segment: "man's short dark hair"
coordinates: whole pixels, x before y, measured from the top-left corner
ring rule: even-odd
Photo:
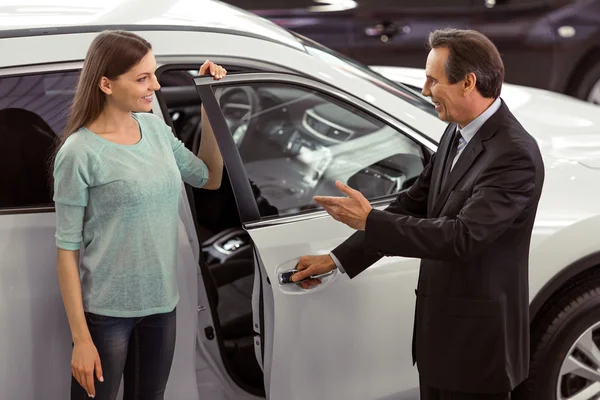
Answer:
[[[445,71],[448,79],[451,84],[457,83],[470,73],[474,73],[476,77],[476,88],[483,97],[490,98],[499,98],[504,75],[504,66],[497,48],[485,35],[473,30],[462,30],[450,28],[438,30],[430,33],[427,42],[428,49],[447,48],[450,52],[445,67]]]

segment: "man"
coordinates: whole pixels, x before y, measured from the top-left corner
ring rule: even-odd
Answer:
[[[297,281],[338,268],[352,279],[384,255],[422,258],[417,290],[413,340],[413,359],[419,369],[421,399],[455,400],[470,399],[502,400],[511,398],[511,391],[527,377],[529,367],[528,260],[531,234],[544,179],[544,166],[537,143],[522,127],[499,97],[505,69],[496,47],[483,35],[475,31],[447,29],[433,32],[428,39],[429,52],[423,94],[431,98],[441,119],[450,122],[441,140],[438,151],[409,190],[403,193],[384,211],[374,210],[360,193],[339,182],[338,187],[350,197],[315,197],[315,201],[336,219],[359,231],[327,255],[302,257],[293,280]],[[306,288],[319,282],[316,278],[299,283]]]

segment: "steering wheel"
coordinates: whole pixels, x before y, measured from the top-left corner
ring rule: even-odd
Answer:
[[[219,100],[220,105],[224,116],[237,147],[240,147],[248,131],[252,131],[256,126],[258,119],[258,114],[261,109],[259,96],[255,89],[249,86],[239,86],[226,88],[222,90]]]

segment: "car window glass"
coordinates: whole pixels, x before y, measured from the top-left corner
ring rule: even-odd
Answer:
[[[335,185],[337,179],[359,190],[370,200],[393,194],[409,186],[424,168],[424,154],[421,146],[403,133],[382,122],[356,107],[309,88],[288,84],[261,83],[225,87],[221,90],[219,101],[225,118],[238,149],[263,217],[295,214],[317,208],[312,199],[315,195],[341,195]]]
[[[51,73],[4,77],[0,77],[0,136],[2,144],[0,148],[0,208],[16,208],[52,204],[51,193],[49,182],[49,161],[57,135],[64,129],[77,82],[79,72],[58,72]]]

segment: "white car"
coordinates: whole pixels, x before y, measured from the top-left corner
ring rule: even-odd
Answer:
[[[184,198],[180,209],[178,275],[181,298],[177,311],[177,337],[175,355],[166,395],[167,400],[233,399],[314,400],[418,399],[417,369],[411,363],[412,320],[419,260],[399,257],[383,258],[353,281],[336,271],[311,291],[281,281],[302,255],[327,253],[353,232],[331,218],[311,201],[314,194],[337,194],[334,183],[337,178],[362,191],[380,209],[414,181],[434,151],[445,126],[419,94],[251,14],[215,1],[189,0],[54,0],[3,0],[0,7],[0,399],[69,399],[71,339],[56,277],[55,216],[47,181],[47,158],[57,134],[61,132],[86,50],[97,33],[110,27],[134,31],[152,42],[159,67],[157,72],[162,88],[155,97],[153,112],[172,126],[175,134],[190,148],[197,150],[200,138],[200,102],[204,103],[224,158],[227,172],[222,189],[213,192],[182,187]],[[545,92],[520,91],[508,104],[540,143],[548,170],[531,246],[530,287],[532,331],[532,399],[589,399],[600,393],[600,351],[596,345],[600,322],[600,201],[598,152],[600,117],[595,106]],[[207,58],[226,67],[229,76],[219,82],[193,75]]]
[[[546,90],[504,83],[502,87],[501,96],[513,113],[530,133],[536,137],[545,154],[554,156],[561,159],[576,160],[593,169],[600,168],[600,120],[598,110],[584,105],[585,102],[566,95]],[[397,83],[407,86],[420,93],[425,82],[425,70],[417,68],[378,66],[370,66],[372,70]],[[422,97],[428,101],[431,99]]]

